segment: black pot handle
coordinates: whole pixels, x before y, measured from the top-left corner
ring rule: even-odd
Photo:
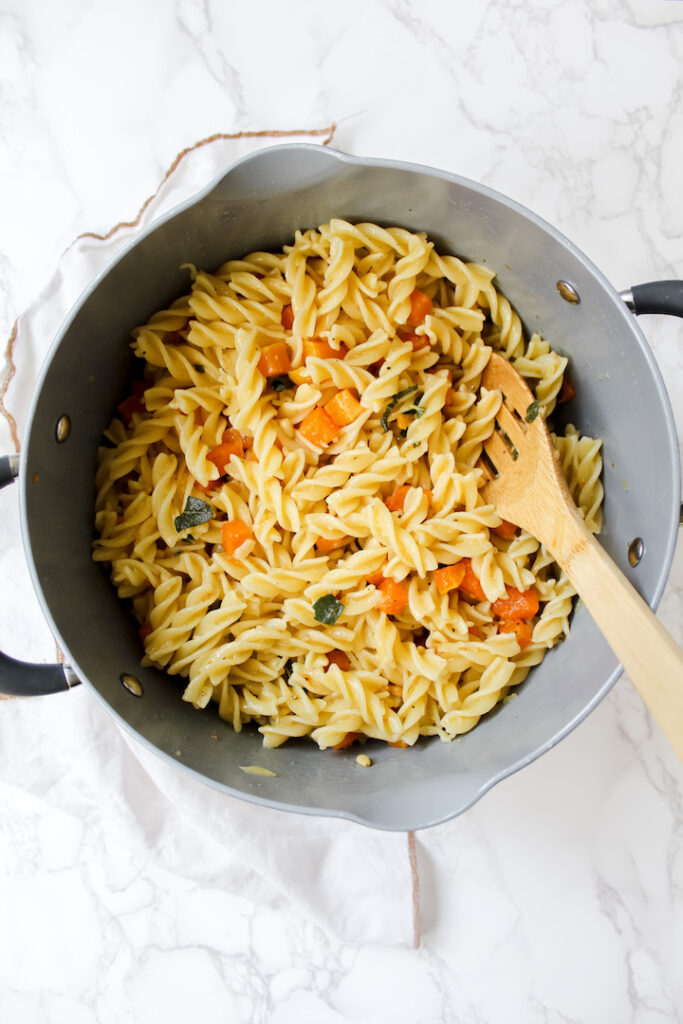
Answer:
[[[19,460],[19,455],[13,455],[0,457],[0,489],[13,482],[18,474]]]
[[[667,281],[656,281],[634,286],[620,293],[620,296],[631,312],[637,315],[646,314],[662,314],[683,317],[683,280],[669,280]],[[683,503],[682,501],[679,519],[679,524],[683,527]]]
[[[69,667],[58,663],[52,664],[35,664],[18,661],[0,652],[0,694],[8,696],[20,696],[24,697],[45,695],[68,690],[79,681]],[[17,476],[19,457],[14,455],[0,457],[0,488],[12,483]]]
[[[622,292],[621,296],[631,311],[637,315],[646,314],[665,314],[683,317],[683,280],[668,280],[666,281],[656,281],[633,286],[628,291]]]

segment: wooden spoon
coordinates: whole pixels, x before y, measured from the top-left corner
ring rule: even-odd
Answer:
[[[581,596],[593,618],[678,755],[683,762],[683,653],[638,593],[586,527],[571,496],[544,418],[538,414],[530,423],[525,420],[534,400],[532,393],[509,361],[493,352],[482,380],[484,387],[501,391],[503,400],[496,418],[496,429],[483,448],[498,475],[490,478],[481,491],[485,500],[493,504],[501,516],[532,534],[549,550]]]

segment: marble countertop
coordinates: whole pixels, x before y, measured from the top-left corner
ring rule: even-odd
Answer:
[[[414,835],[376,833],[345,822],[301,818],[245,805],[172,772],[127,737],[84,687],[57,697],[0,701],[0,1022],[199,1022],[538,1024],[626,1022],[656,1024],[683,1019],[683,769],[624,677],[594,713],[563,742],[448,824]],[[22,435],[32,388],[62,304],[71,302],[107,252],[136,231],[120,224],[134,220],[183,150],[219,132],[225,135],[187,159],[183,178],[171,175],[141,221],[208,181],[213,170],[266,141],[252,133],[315,130],[349,153],[411,160],[457,172],[506,193],[558,226],[620,289],[646,279],[683,277],[683,3],[676,0],[484,0],[480,3],[396,0],[244,5],[206,0],[132,2],[5,0],[0,15],[0,328],[9,339],[0,388],[0,452],[12,451]],[[15,487],[2,491],[0,648],[26,660],[54,660],[54,647],[23,564]],[[681,321],[650,318],[643,325],[669,389],[679,437],[683,441],[683,341]],[[683,554],[679,548],[658,615],[683,643]]]

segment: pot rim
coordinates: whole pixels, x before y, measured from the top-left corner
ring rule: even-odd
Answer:
[[[239,158],[196,193],[138,231],[112,257],[83,291],[62,322],[41,368],[34,390],[27,420],[26,437],[30,435],[36,407],[54,356],[77,314],[112,269],[145,239],[181,213],[206,199],[238,168],[276,153],[310,153],[318,160],[328,158],[341,164],[412,172],[456,184],[503,205],[548,234],[589,270],[622,318],[625,328],[637,341],[655,384],[672,452],[673,494],[680,496],[672,504],[664,554],[652,591],[651,606],[657,608],[668,580],[677,537],[681,488],[681,472],[677,434],[672,408],[659,366],[639,325],[614,287],[586,255],[552,224],[515,200],[500,192],[466,177],[426,165],[403,161],[351,155],[332,148],[308,143],[289,143],[269,146]],[[344,809],[295,804],[236,789],[203,773],[163,750],[136,730],[107,700],[82,670],[56,625],[42,590],[28,537],[27,482],[27,464],[29,445],[24,444],[20,457],[21,529],[24,548],[33,585],[48,624],[75,672],[133,739],[175,768],[181,767],[199,781],[233,797],[278,810],[316,816],[334,817],[387,831],[402,831],[438,825],[466,811],[498,783],[540,757],[572,732],[601,702],[624,670],[618,665],[589,702],[544,743],[481,782],[464,802],[444,808],[442,813],[428,819],[392,825],[372,820],[372,816]]]

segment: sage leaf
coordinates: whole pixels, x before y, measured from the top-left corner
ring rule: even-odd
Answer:
[[[388,418],[391,412],[404,397],[417,391],[418,387],[419,386],[415,385],[398,392],[393,396],[387,405],[381,417],[380,422],[382,427],[385,431],[388,430]]]
[[[187,500],[184,510],[180,515],[174,518],[174,525],[177,532],[205,523],[212,519],[214,514],[214,509],[210,504],[191,495]]]
[[[334,624],[343,610],[343,603],[331,594],[327,594],[318,599],[313,605],[314,616],[317,621],[323,624],[328,625]]]
[[[295,384],[287,374],[276,376],[270,379],[270,386],[273,391],[280,392],[295,388]]]

